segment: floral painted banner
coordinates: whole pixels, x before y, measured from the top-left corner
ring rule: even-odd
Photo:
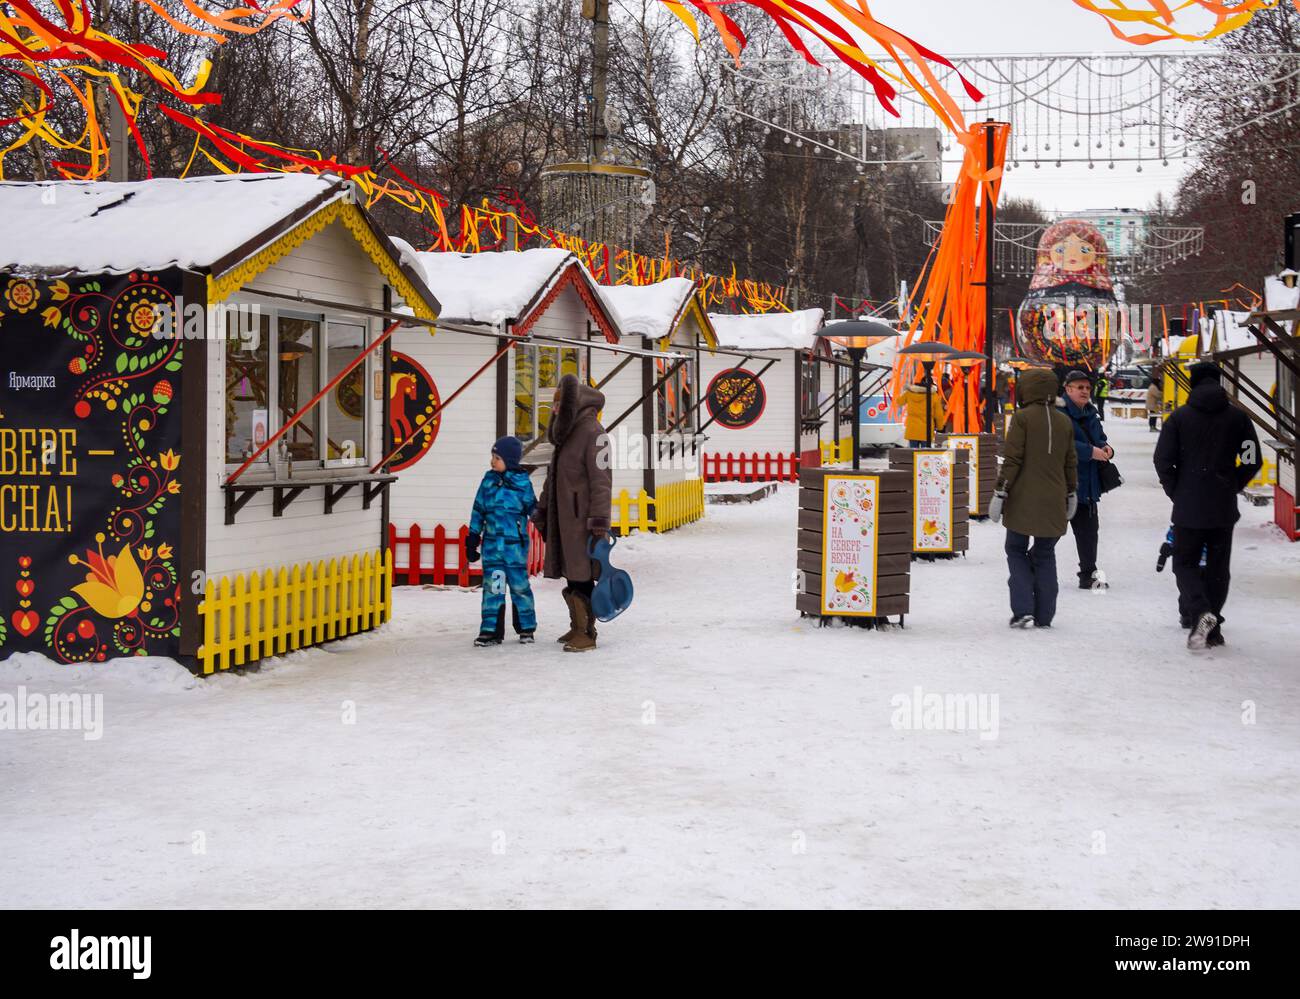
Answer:
[[[967,435],[949,435],[946,441],[949,447],[955,450],[960,449],[968,452],[969,493],[969,510],[972,515],[979,515],[980,511],[978,507],[979,499],[980,437],[976,433]]]
[[[913,551],[920,553],[949,553],[953,551],[953,499],[952,478],[954,462],[953,452],[946,450],[914,450],[913,529]]]
[[[179,650],[180,427],[179,380],[183,341],[152,336],[158,305],[172,306],[182,278],[177,270],[156,274],[100,275],[45,281],[0,274],[0,375],[5,387],[0,408],[0,652],[38,651],[61,663],[97,661],[129,655],[175,655]]]
[[[879,510],[880,479],[876,475],[829,475],[824,478],[821,614],[829,615],[875,616],[877,601]]]

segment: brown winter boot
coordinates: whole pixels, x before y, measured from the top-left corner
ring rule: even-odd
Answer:
[[[574,635],[564,646],[564,652],[585,652],[596,648],[596,631],[594,625],[594,617],[589,600],[581,594],[574,593],[571,598],[573,602],[575,625]]]
[[[568,587],[563,587],[561,594],[569,611],[569,630],[557,638],[557,642],[566,644],[578,633],[578,629],[573,591]]]

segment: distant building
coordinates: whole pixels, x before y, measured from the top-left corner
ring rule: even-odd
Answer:
[[[1136,254],[1146,240],[1150,217],[1148,213],[1140,209],[1124,208],[1110,208],[1069,213],[1067,217],[1086,220],[1095,225],[1106,239],[1110,257],[1130,257]]]

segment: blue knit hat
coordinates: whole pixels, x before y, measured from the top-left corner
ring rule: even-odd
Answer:
[[[517,437],[507,436],[497,440],[492,447],[492,453],[502,459],[506,465],[507,469],[519,469],[522,456],[522,443]]]

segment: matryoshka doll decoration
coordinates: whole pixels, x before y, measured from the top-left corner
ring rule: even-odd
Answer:
[[[1104,237],[1094,225],[1081,219],[1065,219],[1048,226],[1039,243],[1035,270],[1029,289],[1018,310],[1017,322],[1021,351],[1025,356],[1048,361],[1063,369],[1077,368],[1098,370],[1103,367],[1114,341],[1119,340],[1119,330],[1110,327],[1116,320],[1116,300],[1108,268],[1108,248]]]

